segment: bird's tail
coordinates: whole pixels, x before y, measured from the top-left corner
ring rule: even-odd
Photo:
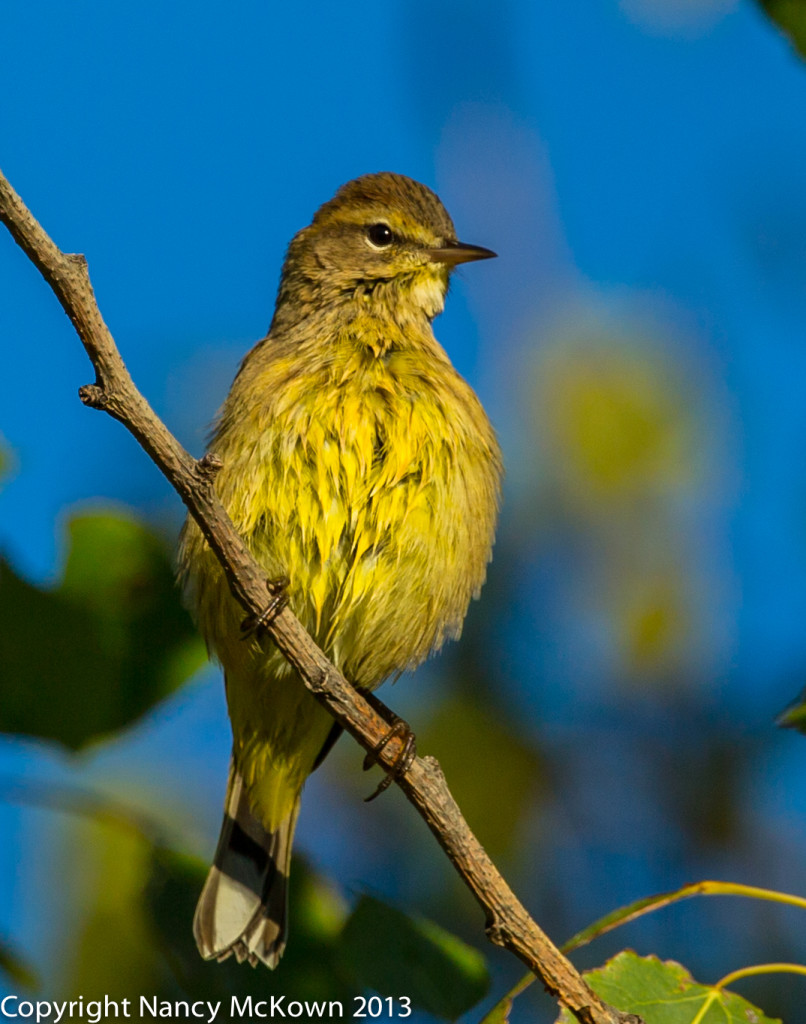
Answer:
[[[260,960],[272,970],[277,966],[286,944],[287,887],[292,843],[300,799],[295,801],[291,812],[275,831],[269,833],[252,814],[242,778],[233,765],[230,772],[223,824],[214,860],[198,903],[194,919],[194,934],[199,951],[204,958],[223,960],[233,953],[239,963],[248,960],[254,967]]]

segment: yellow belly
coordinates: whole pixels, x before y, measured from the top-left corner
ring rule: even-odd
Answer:
[[[424,367],[421,354],[399,350],[382,359],[354,351],[337,363],[311,365],[298,352],[246,366],[232,392],[212,448],[224,461],[217,488],[239,531],[271,576],[288,576],[290,606],[335,664],[358,686],[372,689],[391,675],[416,665],[449,638],[458,637],[469,601],[482,584],[492,544],[501,464],[493,432],[472,390],[444,360]],[[240,640],[238,625],[243,616],[194,526],[184,537],[182,558],[188,570],[202,631],[225,668],[235,756],[255,806],[269,829],[286,817],[332,725],[332,719],[310,696],[271,642],[259,644]]]

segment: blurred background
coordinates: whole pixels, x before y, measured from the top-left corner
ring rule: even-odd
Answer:
[[[540,923],[558,943],[617,905],[706,877],[806,893],[806,744],[774,720],[806,683],[806,67],[780,29],[751,0],[631,0],[537,5],[526,0],[308,4],[106,4],[96,0],[5,0],[0,91],[0,161],[11,182],[62,249],[86,253],[99,304],[138,386],[182,442],[197,455],[244,352],[267,330],[285,244],[342,182],[367,171],[398,170],[436,188],[464,240],[496,249],[500,259],[458,272],[436,334],[481,397],[501,437],[508,474],[490,578],[458,644],[381,696],[414,725],[421,752],[437,755],[471,826]],[[177,498],[123,428],[80,405],[75,393],[93,374],[68,321],[33,267],[5,234],[0,239],[0,336],[2,340],[0,540],[0,994],[199,997],[248,989],[302,998],[383,989],[405,996],[406,975],[379,980],[372,949],[406,932],[394,913],[422,914],[478,951],[464,950],[475,997],[419,1006],[413,1020],[479,1015],[524,973],[516,959],[485,944],[482,918],[423,824],[396,789],[365,806],[376,779],[362,774],[360,749],[345,738],[308,785],[299,822],[289,954],[277,974],[200,963],[189,936],[193,904],[218,834],[230,747],[220,672],[208,665],[171,580],[171,556],[183,513]],[[574,958],[591,967],[626,946],[681,961],[704,983],[752,962],[806,959],[806,929],[798,911],[745,900],[701,900],[670,908],[597,941]],[[802,1020],[803,978],[746,980],[740,990],[774,1016]],[[517,1000],[512,1021],[553,1020],[553,1004],[534,988]]]

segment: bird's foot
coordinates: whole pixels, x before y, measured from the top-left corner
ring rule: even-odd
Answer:
[[[407,722],[392,712],[377,698],[372,693],[364,692],[363,696],[384,719],[389,724],[390,728],[373,750],[366,754],[363,765],[364,770],[368,770],[376,764],[381,753],[392,739],[397,738],[403,740],[403,745],[392,766],[386,770],[386,774],[372,794],[365,799],[365,803],[375,799],[389,787],[393,781],[406,773],[415,759],[416,753],[416,737]]]
[[[288,587],[290,582],[287,576],[281,576],[276,578],[268,580],[266,584],[270,597],[268,604],[258,615],[245,617],[241,624],[242,639],[246,640],[255,635],[260,636],[268,626],[288,604]]]

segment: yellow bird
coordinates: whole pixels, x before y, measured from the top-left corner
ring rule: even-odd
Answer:
[[[235,525],[271,578],[286,578],[289,606],[328,656],[354,685],[367,691],[420,662],[460,632],[470,600],[480,592],[491,553],[499,498],[501,462],[496,436],[479,401],[434,337],[431,322],[441,311],[454,265],[495,256],[490,250],[458,242],[451,219],[435,193],[412,179],[387,172],[363,176],[343,186],[290,242],[269,333],[245,357],[220,414],[209,449],[224,462],[215,486]],[[194,933],[202,957],[277,964],[286,942],[286,902],[291,847],[303,782],[330,749],[340,730],[268,639],[242,637],[243,611],[232,597],[221,569],[194,522],[187,520],[180,544],[179,571],[209,648],[223,666],[233,737],[233,756],[220,841],[194,919]]]

